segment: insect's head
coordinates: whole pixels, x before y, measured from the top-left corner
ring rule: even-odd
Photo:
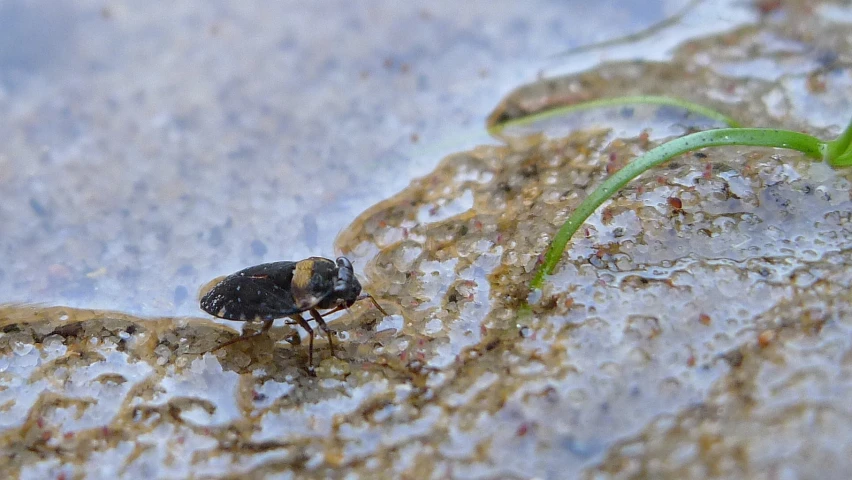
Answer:
[[[334,284],[334,295],[337,300],[338,306],[343,306],[347,307],[352,305],[358,298],[361,292],[361,286],[355,275],[351,261],[347,258],[341,256],[336,259],[337,269],[337,277]]]

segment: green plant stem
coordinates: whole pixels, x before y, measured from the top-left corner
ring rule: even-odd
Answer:
[[[720,122],[730,127],[740,127],[741,125],[734,119],[717,111],[699,104],[676,98],[670,97],[650,95],[639,95],[635,96],[622,96],[589,101],[550,109],[504,122],[487,126],[488,131],[492,136],[499,137],[503,130],[507,128],[527,125],[550,118],[590,109],[606,107],[622,107],[629,104],[645,104],[677,107],[706,117]]]
[[[852,165],[852,140],[852,119],[838,138],[832,141],[828,142],[826,154],[826,159],[832,167],[842,167]]]
[[[608,178],[580,204],[556,234],[545,256],[530,285],[534,289],[541,288],[545,275],[552,274],[569,240],[590,215],[609,198],[631,180],[652,167],[659,165],[676,156],[691,151],[708,147],[721,146],[755,146],[785,148],[800,151],[812,158],[821,159],[831,154],[829,144],[809,135],[792,131],[755,128],[725,128],[694,133],[668,142],[653,149],[636,159]],[[835,149],[848,148],[852,137],[852,122],[848,128],[833,145]],[[839,166],[831,162],[832,159],[826,158],[833,166]]]

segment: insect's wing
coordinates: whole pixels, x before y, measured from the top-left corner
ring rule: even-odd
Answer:
[[[295,262],[277,262],[251,267],[226,277],[207,292],[200,301],[201,308],[208,313],[217,317],[232,320],[268,320],[284,317],[301,311],[295,304],[290,289]]]

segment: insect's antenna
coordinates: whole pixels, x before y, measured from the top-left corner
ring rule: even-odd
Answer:
[[[378,304],[378,303],[373,296],[372,296],[368,294],[363,294],[356,298],[358,299],[355,300],[360,300],[369,299],[373,304],[380,312],[386,316],[390,315]]]

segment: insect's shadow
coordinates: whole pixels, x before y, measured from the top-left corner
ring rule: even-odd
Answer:
[[[267,374],[284,372],[289,375],[301,375],[314,376],[323,363],[332,359],[356,366],[360,365],[359,350],[363,351],[364,344],[374,342],[383,335],[375,331],[375,326],[382,317],[374,309],[342,312],[333,318],[333,355],[326,332],[318,332],[314,339],[314,365],[309,364],[309,336],[298,326],[287,320],[278,320],[268,332],[257,332],[254,325],[246,324],[248,331],[241,333],[204,319],[193,319],[193,324],[182,327],[194,333],[176,329],[175,334],[184,340],[174,352],[178,355],[186,354],[202,356],[208,354],[216,356],[224,369],[245,374],[262,367]],[[198,327],[208,326],[212,329],[204,337],[197,335]]]
[[[247,376],[261,368],[270,376],[312,377],[316,371],[309,366],[307,339],[298,326],[286,324],[285,320],[278,320],[270,331],[219,348],[222,344],[241,336],[239,331],[207,318],[193,317],[142,318],[119,312],[75,309],[60,307],[7,306],[0,307],[0,357],[12,354],[17,345],[33,344],[40,349],[48,348],[54,351],[64,345],[64,354],[43,364],[44,375],[49,375],[55,366],[70,362],[74,365],[102,361],[113,352],[125,353],[132,361],[142,361],[159,371],[176,367],[176,373],[191,368],[195,361],[209,362],[210,357],[214,357],[224,370]],[[373,309],[342,312],[333,321],[332,327],[342,335],[335,338],[335,358],[359,368],[359,351],[365,343],[376,339],[375,325],[380,317]],[[319,332],[314,341],[314,367],[332,357],[325,334]],[[340,337],[350,336],[348,341]]]
[[[219,344],[239,339],[237,342],[222,347],[214,346],[209,350],[207,342],[197,345],[203,349],[196,352],[202,355],[209,353],[216,356],[224,369],[244,374],[261,367],[269,374],[285,370],[289,375],[296,371],[312,376],[315,370],[309,365],[307,349],[296,327],[288,326],[273,327],[269,332],[249,337],[243,337],[236,333],[219,334]],[[331,356],[326,342],[321,341],[322,337],[317,336],[314,347],[315,363]],[[338,347],[335,351],[337,358],[347,358],[346,349]]]

